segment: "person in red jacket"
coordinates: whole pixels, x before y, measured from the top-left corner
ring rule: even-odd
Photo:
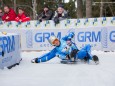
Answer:
[[[2,16],[2,20],[7,22],[8,21],[15,21],[16,15],[15,11],[8,6],[6,6],[8,5],[4,6],[4,15]]]
[[[15,21],[19,22],[23,22],[30,21],[30,17],[27,17],[25,14],[23,9],[22,8],[18,8],[18,13],[19,13],[15,19]]]

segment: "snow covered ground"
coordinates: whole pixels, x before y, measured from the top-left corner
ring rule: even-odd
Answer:
[[[91,53],[98,55],[100,60],[100,64],[99,65],[95,65],[81,64],[76,64],[72,65],[62,64],[59,63],[59,59],[57,58],[55,58],[50,61],[46,63],[34,64],[31,63],[30,60],[43,54],[44,53],[49,52],[47,51],[44,51],[40,52],[23,52],[22,55],[23,60],[19,66],[15,67],[10,70],[6,69],[2,70],[0,70],[0,86],[115,86],[115,52],[110,52],[106,53],[99,51],[94,51]]]

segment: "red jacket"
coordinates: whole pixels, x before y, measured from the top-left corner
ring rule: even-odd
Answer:
[[[14,21],[16,17],[16,14],[13,9],[10,8],[9,12],[8,13],[4,13],[3,17],[2,15],[2,20],[7,22],[8,21]],[[6,17],[9,17],[7,20]]]
[[[30,17],[26,17],[24,13],[20,15],[19,13],[18,15],[15,19],[15,21],[20,22],[18,21],[23,22],[30,21]]]

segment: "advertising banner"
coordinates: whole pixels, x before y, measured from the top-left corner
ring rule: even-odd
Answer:
[[[51,35],[55,35],[59,39],[66,35],[70,32],[74,32],[75,34],[75,38],[74,40],[78,48],[81,48],[87,44],[91,44],[93,50],[99,50],[110,51],[115,50],[115,46],[112,45],[115,45],[115,17],[101,17],[99,18],[95,18],[77,19],[67,19],[62,21],[61,20],[59,24],[55,24],[54,22],[50,20],[51,21],[45,21],[41,22],[37,21],[30,21],[22,23],[12,22],[5,22],[7,23],[1,22],[0,25],[0,29],[1,33],[3,31],[10,33],[17,33],[21,35],[21,49],[24,50],[51,50],[53,47],[49,44],[48,39]]]
[[[20,36],[17,34],[9,34],[5,35],[0,35],[0,69],[3,69],[4,67],[8,67],[15,64],[20,62],[21,58],[20,53]]]
[[[34,30],[30,29],[32,30],[20,30],[22,31],[21,36],[21,44],[22,50],[50,50],[54,47],[48,42],[49,37],[53,35],[54,36],[55,36],[59,39],[60,39],[66,35],[68,35],[70,31],[71,32],[75,32],[75,29],[41,29],[43,30],[39,29],[32,29]]]
[[[83,29],[85,28],[79,28],[76,30],[75,31],[75,42],[79,48],[81,48],[85,46],[87,44],[91,44],[93,50],[99,50],[110,51],[108,50],[112,51],[110,50],[115,50],[115,27],[111,27],[107,26],[109,27],[101,27],[87,28]]]

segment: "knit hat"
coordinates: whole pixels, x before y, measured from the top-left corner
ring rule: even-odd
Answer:
[[[48,5],[45,5],[44,8],[49,8]]]
[[[58,4],[58,7],[64,8],[64,5],[62,4]]]

